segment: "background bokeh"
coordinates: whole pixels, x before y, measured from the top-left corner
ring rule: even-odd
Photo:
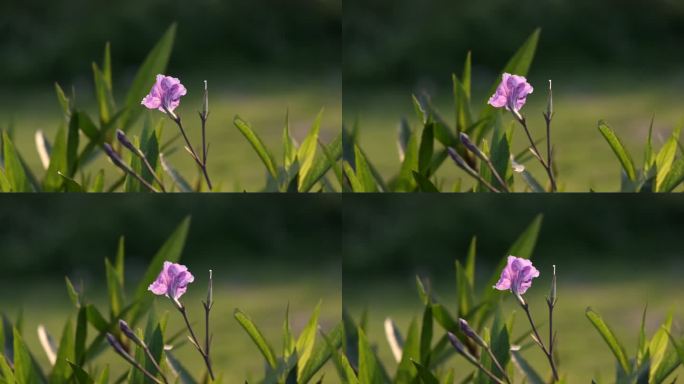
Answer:
[[[473,50],[473,97],[477,110],[490,95],[486,94],[510,56],[536,28],[541,28],[541,37],[529,78],[535,90],[524,110],[535,137],[544,135],[542,113],[546,104],[546,81],[553,78],[555,109],[553,134],[561,182],[567,191],[587,191],[590,187],[600,191],[616,191],[619,185],[618,164],[597,129],[598,119],[606,119],[623,139],[637,161],[641,160],[650,119],[655,114],[656,141],[660,144],[682,117],[680,99],[675,97],[684,82],[682,68],[684,53],[679,48],[684,40],[684,8],[681,3],[669,0],[643,1],[621,1],[557,0],[540,2],[532,0],[511,2],[496,0],[474,2],[440,0],[420,3],[404,0],[345,1],[343,20],[344,122],[351,125],[357,118],[360,124],[361,143],[373,163],[388,177],[399,170],[395,136],[400,118],[406,117],[417,127],[410,96],[427,92],[449,123],[453,120],[451,73],[461,74],[466,53]],[[439,175],[450,181],[465,176],[450,163]],[[518,147],[527,140],[522,132],[516,132],[514,143]]]
[[[77,107],[92,112],[96,111],[92,81],[91,62],[101,62],[105,42],[111,42],[114,94],[120,104],[137,69],[151,48],[173,22],[178,24],[176,41],[167,72],[181,79],[189,91],[178,111],[186,117],[190,137],[198,140],[199,122],[194,113],[201,107],[202,80],[209,81],[211,118],[207,129],[212,150],[209,171],[223,190],[255,190],[264,186],[265,171],[247,142],[231,123],[236,113],[249,122],[271,148],[280,148],[283,123],[288,109],[293,137],[301,142],[319,110],[325,108],[321,134],[323,142],[329,142],[340,131],[341,117],[341,4],[340,0],[250,1],[246,0],[144,1],[125,0],[119,2],[68,0],[58,2],[30,1],[1,3],[0,8],[0,127],[13,129],[20,152],[39,176],[42,172],[35,149],[33,135],[36,130],[43,129],[51,139],[59,126],[61,112],[55,96],[53,83],[58,82],[67,91],[75,89]],[[170,161],[184,173],[195,174],[193,162],[182,150],[170,155]],[[99,161],[94,168],[106,168],[108,174],[119,174],[111,164]],[[138,133],[142,127],[142,119],[133,132]]]
[[[492,288],[484,285],[495,272],[496,265],[516,239],[538,214],[543,214],[543,221],[533,260],[541,274],[526,295],[536,318],[544,319],[552,265],[557,265],[559,302],[556,314],[561,368],[571,382],[589,382],[593,377],[611,381],[614,370],[614,358],[583,312],[590,306],[603,315],[633,356],[644,306],[648,304],[647,333],[652,336],[670,309],[675,313],[673,332],[681,335],[684,316],[681,278],[682,262],[681,235],[684,231],[684,202],[674,196],[618,195],[500,196],[482,194],[454,196],[345,196],[343,236],[343,303],[357,319],[368,309],[369,335],[388,367],[395,367],[383,330],[383,319],[391,316],[405,333],[412,317],[422,317],[422,305],[415,288],[415,274],[428,278],[441,301],[454,313],[456,304],[454,261],[464,260],[471,237],[477,236],[477,257],[476,284],[479,291]],[[528,355],[539,370],[546,369],[543,355],[531,349]],[[506,301],[506,313],[516,310],[515,300]],[[459,359],[454,359],[451,365],[464,368],[459,373],[469,372]],[[516,335],[524,331],[519,313]]]
[[[258,324],[276,349],[280,347],[282,325],[288,303],[293,330],[301,331],[318,302],[322,300],[321,327],[329,330],[339,322],[341,310],[341,271],[340,262],[341,198],[330,195],[300,199],[239,195],[228,198],[224,196],[193,196],[149,197],[142,195],[66,196],[18,195],[0,201],[2,219],[11,224],[0,229],[3,266],[0,270],[0,311],[14,319],[22,311],[24,336],[41,364],[47,364],[47,358],[39,346],[36,331],[37,324],[44,324],[52,335],[58,338],[67,318],[76,314],[66,292],[64,275],[85,289],[86,297],[104,313],[108,313],[104,264],[104,258],[114,258],[119,237],[126,236],[126,280],[129,291],[135,287],[154,254],[185,216],[191,216],[190,230],[181,260],[197,278],[184,297],[191,319],[199,319],[203,312],[201,301],[206,297],[207,269],[213,269],[215,282],[214,333],[213,359],[218,371],[223,371],[225,382],[238,382],[261,377],[264,362],[261,355],[248,336],[233,318],[233,309],[240,308]],[[155,311],[159,314],[170,311],[170,326],[174,333],[182,327],[182,321],[167,299],[155,300]],[[187,367],[201,367],[201,358],[188,343],[177,352]],[[109,353],[98,360],[100,364],[109,363],[118,372],[125,366],[121,358]]]

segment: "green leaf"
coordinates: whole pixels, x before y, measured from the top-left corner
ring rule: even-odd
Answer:
[[[669,344],[668,340],[672,322],[672,314],[670,313],[665,321],[658,330],[650,341],[648,348],[651,363],[650,366],[649,382],[656,383],[656,377],[659,373],[659,369],[664,361],[666,355],[666,351]]]
[[[418,170],[420,174],[428,176],[432,173],[431,172],[430,167],[434,150],[434,124],[426,124],[421,135],[421,140],[419,149],[418,160]]]
[[[60,176],[64,181],[64,185],[67,192],[75,192],[79,193],[84,192],[84,190],[82,186],[77,182],[73,179],[67,176],[60,171],[58,171],[58,176]]]
[[[636,181],[636,172],[633,160],[624,147],[621,141],[610,127],[603,121],[599,121],[598,128],[601,133],[611,147],[620,162],[625,173],[629,180],[633,182]]]
[[[85,114],[82,112],[75,112],[71,117],[68,127],[66,146],[66,176],[73,177],[78,167],[79,130],[81,125],[80,120],[84,118]]]
[[[156,80],[156,75],[165,73],[173,46],[176,32],[176,25],[174,22],[167,30],[161,38],[149,53],[136,74],[125,98],[124,113],[120,120],[121,127],[124,131],[128,131],[145,109],[138,104],[149,91]]]
[[[165,261],[176,262],[180,259],[188,233],[190,222],[190,217],[186,217],[174,231],[154,256],[134,293],[132,303],[138,303],[136,308],[130,311],[129,319],[137,319],[143,310],[147,310],[149,306],[145,307],[145,303],[150,303],[153,297],[147,290],[148,286],[152,283],[161,270]],[[147,301],[143,301],[143,297],[147,297]]]
[[[112,320],[118,319],[118,317],[124,304],[124,295],[122,283],[122,279],[115,267],[111,263],[109,259],[105,259],[106,280],[107,280],[108,293],[110,308],[110,314]]]
[[[533,61],[538,43],[540,33],[540,29],[536,29],[509,60],[500,74],[507,73],[523,76],[526,76]],[[486,118],[492,116],[497,110],[487,104],[481,113],[480,118]],[[501,80],[501,76],[498,76],[496,80],[486,95],[488,97],[494,93]]]
[[[273,156],[256,133],[252,129],[249,123],[243,120],[239,116],[235,116],[233,123],[243,135],[250,143],[265,166],[267,170],[273,179],[277,179],[277,167]]]
[[[458,308],[458,317],[465,317],[469,313],[474,301],[474,295],[472,286],[467,276],[465,269],[458,259],[455,263],[456,275],[457,296]]]
[[[69,319],[65,325],[62,334],[57,352],[54,366],[49,377],[49,383],[53,383],[57,384],[66,382],[71,374],[71,369],[69,366],[69,361],[75,361],[75,350],[73,326],[72,321]]]
[[[75,337],[74,342],[74,353],[75,361],[79,364],[84,364],[86,359],[86,355],[87,327],[88,322],[87,315],[87,307],[81,307],[78,312]]]
[[[184,384],[198,384],[198,382],[193,378],[191,373],[187,370],[173,354],[171,351],[166,351],[165,354],[167,363],[178,376],[180,382]]]
[[[299,337],[296,344],[296,350],[299,357],[298,362],[298,377],[300,377],[305,368],[306,365],[311,357],[315,343],[321,304],[320,300],[311,317]]]
[[[105,74],[101,71],[96,63],[92,63],[92,67],[94,79],[96,100],[98,105],[101,126],[107,124],[110,120],[111,112],[114,108],[113,97],[112,95],[111,82],[107,82]]]
[[[70,101],[59,84],[56,81],[54,85],[58,101],[62,109],[64,117],[67,118],[70,114],[71,110],[70,109]]]
[[[3,149],[5,172],[13,192],[27,192],[31,191],[31,187],[27,177],[25,169],[7,132],[3,131],[2,135],[3,141]]]
[[[684,157],[679,157],[681,158],[676,159],[672,165],[670,170],[667,175],[662,181],[657,190],[659,192],[671,192],[684,181]]]
[[[421,192],[436,193],[440,192],[438,188],[426,177],[420,173],[413,171],[412,173],[416,183],[417,183],[418,189]]]
[[[418,136],[416,132],[413,132],[410,137],[408,142],[404,159],[402,163],[400,171],[395,183],[395,188],[393,189],[397,192],[407,192],[415,190],[416,184],[413,175],[413,171],[418,172]]]
[[[362,186],[364,192],[377,192],[378,188],[364,155],[358,146],[354,144],[355,162],[355,174]]]
[[[303,180],[306,178],[312,167],[316,153],[317,146],[323,112],[322,109],[318,114],[311,129],[302,143],[297,152],[297,158],[300,164],[299,178],[300,182],[299,189],[304,185]]]
[[[670,172],[677,152],[678,146],[679,134],[678,130],[675,130],[670,138],[663,146],[656,156],[656,186],[655,190],[660,192],[663,183],[666,179]]]
[[[624,348],[608,325],[604,321],[601,316],[590,308],[586,309],[586,316],[602,337],[616,358],[619,365],[624,372],[628,374],[631,372],[631,368],[627,354]]]
[[[502,258],[486,286],[491,287],[495,285],[499,278],[500,274],[507,262],[507,256],[511,255],[522,258],[527,259],[531,258],[533,252],[536,245],[543,218],[541,214],[536,216],[532,222],[518,238],[514,244],[509,249],[505,256]],[[485,295],[490,298],[494,296],[496,290],[489,289]]]
[[[328,342],[316,344],[304,369],[298,375],[298,383],[304,384],[311,380],[316,373],[320,371],[333,354],[333,350],[336,354],[342,344],[342,340],[344,336],[342,324],[340,324],[331,331],[330,336],[325,335],[328,339]]]
[[[236,309],[234,313],[235,318],[251,338],[271,368],[275,368],[277,364],[276,358],[272,348],[266,340],[262,333],[248,316],[238,309]]]
[[[511,356],[512,360],[518,368],[525,376],[525,377],[530,384],[546,384],[546,382],[522,356],[519,350],[511,350]]]
[[[421,344],[419,328],[415,318],[410,323],[402,349],[401,359],[398,366],[396,376],[394,381],[398,383],[409,383],[416,377],[417,373],[412,361],[421,361]]]
[[[179,172],[168,163],[164,155],[161,152],[159,155],[160,164],[165,172],[170,176],[174,183],[179,189],[182,192],[188,193],[194,191],[190,185],[182,176]]]
[[[66,133],[64,127],[60,126],[55,137],[54,143],[49,160],[49,164],[43,181],[43,189],[47,192],[55,192],[60,190],[65,180],[59,175],[59,172],[66,174],[67,172],[66,145],[67,147]]]
[[[16,378],[12,369],[9,365],[4,355],[0,354],[0,378],[4,378],[4,383],[9,384],[16,384]]]
[[[80,296],[73,285],[71,281],[68,277],[65,277],[65,281],[67,289],[67,293],[68,293],[70,299],[76,308],[79,308],[81,305],[81,300]]]
[[[350,185],[353,192],[366,192],[365,187],[359,179],[351,165],[347,161],[343,161],[343,167],[344,173]]]
[[[382,384],[383,380],[381,371],[379,367],[379,363],[376,356],[370,345],[363,329],[359,326],[358,331],[358,347],[359,355],[358,374],[359,382],[365,384]]]
[[[322,332],[321,334],[329,350],[330,350],[333,362],[337,370],[339,376],[343,382],[351,384],[359,384],[359,382],[356,373],[352,367],[346,355],[338,351],[339,346],[336,346],[334,341],[329,336]],[[341,332],[342,336],[344,336],[344,332]]]
[[[440,384],[439,380],[435,377],[429,369],[417,362],[412,360],[412,362],[417,371],[421,383],[426,384]],[[451,383],[451,380],[446,382]]]
[[[14,372],[18,382],[24,384],[36,384],[44,382],[41,372],[30,353],[21,335],[16,328],[13,330],[14,348]]]
[[[74,376],[76,380],[76,383],[81,384],[94,384],[94,380],[92,378],[84,369],[77,365],[72,362],[69,362],[69,364],[74,373]]]
[[[431,360],[431,348],[433,336],[433,323],[432,308],[430,305],[426,305],[423,313],[421,333],[420,336],[420,362],[425,365],[429,365]]]
[[[102,168],[96,175],[87,191],[90,192],[95,193],[99,193],[103,192],[104,188],[104,171]]]
[[[310,171],[304,180],[299,186],[299,192],[307,192],[322,178],[323,178],[330,168],[332,167],[338,178],[342,177],[342,172],[337,165],[337,161],[342,158],[342,135],[338,134],[335,138],[329,145],[327,148],[319,141],[325,157],[316,157]]]
[[[286,114],[282,140],[283,144],[283,164],[286,170],[294,163],[297,157],[297,151],[295,143],[290,134],[289,119],[289,109]]]

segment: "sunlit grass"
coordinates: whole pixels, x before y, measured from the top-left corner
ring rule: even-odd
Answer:
[[[341,303],[339,268],[325,267],[314,273],[299,274],[281,270],[279,275],[256,272],[249,276],[244,269],[239,273],[227,272],[221,277],[215,274],[215,305],[211,315],[213,332],[212,356],[216,372],[223,374],[224,383],[252,382],[263,377],[264,360],[250,338],[233,318],[234,309],[239,308],[249,315],[260,328],[275,350],[280,351],[282,347],[282,328],[288,303],[290,307],[290,320],[296,336],[302,330],[318,302],[322,301],[320,324],[322,330],[329,331],[339,323]],[[43,324],[57,341],[66,321],[70,316],[74,322],[76,314],[61,280],[50,280],[28,284],[22,283],[28,288],[17,291],[0,293],[0,310],[12,316],[23,310],[23,334],[29,346],[42,366],[47,366],[48,361],[39,344],[36,329],[39,324]],[[202,300],[206,298],[205,278],[200,278],[196,284],[190,287],[183,299],[199,337],[204,337]],[[153,310],[161,316],[168,311],[169,321],[167,336],[183,329],[182,318],[166,298],[156,298]],[[187,341],[176,353],[176,357],[198,377],[204,364],[199,355]],[[109,364],[113,372],[111,377],[118,377],[127,367],[120,357],[108,351],[95,360],[99,368]],[[87,287],[88,299],[98,307],[104,315],[108,315],[105,287]],[[338,382],[333,366],[327,365],[316,377],[325,374],[327,382],[334,383]],[[94,331],[91,326],[88,333],[92,339]]]
[[[184,97],[178,111],[183,118],[192,142],[198,148],[200,144],[200,127],[197,112],[201,107],[202,80],[206,78],[209,82],[210,98],[210,116],[208,124],[208,140],[210,144],[208,168],[214,182],[222,191],[257,191],[265,186],[266,170],[249,144],[233,125],[233,116],[238,115],[250,122],[255,130],[279,159],[281,155],[282,130],[288,110],[292,136],[300,143],[312,125],[317,114],[321,109],[325,109],[320,134],[322,142],[329,143],[341,130],[341,88],[339,76],[333,72],[321,75],[263,74],[210,75],[202,74],[179,75],[188,89],[188,95]],[[0,127],[13,126],[16,146],[37,176],[41,177],[43,173],[35,147],[34,136],[36,130],[42,129],[52,141],[62,115],[51,83],[40,87],[18,92],[0,91]],[[168,160],[190,181],[194,181],[199,174],[192,160],[182,148],[181,142],[177,141],[175,145],[177,150],[168,156]],[[90,113],[93,118],[97,118],[93,92],[88,86],[79,84],[76,88],[76,105]],[[120,175],[120,171],[101,157],[86,168],[94,172],[105,168],[107,179],[113,181]],[[164,119],[164,141],[177,134],[177,129],[170,120]],[[135,135],[142,130],[143,118],[132,131]],[[162,113],[157,111],[148,111],[155,119],[163,118]],[[61,84],[66,90],[70,89],[70,84]],[[119,94],[115,83],[115,94]]]
[[[601,314],[625,346],[630,356],[635,355],[639,328],[644,307],[648,303],[648,311],[646,329],[648,338],[656,331],[669,311],[674,311],[675,317],[673,332],[677,336],[681,331],[679,320],[683,314],[684,298],[677,294],[684,286],[680,279],[643,274],[638,277],[611,278],[606,281],[597,277],[575,276],[569,280],[561,277],[558,284],[559,299],[554,318],[554,327],[558,332],[558,346],[561,375],[567,375],[567,382],[589,382],[594,378],[610,383],[614,378],[615,359],[597,332],[585,317],[585,309],[589,306]],[[368,310],[368,336],[377,347],[378,354],[391,372],[395,371],[396,365],[385,337],[383,323],[386,317],[391,317],[404,333],[413,318],[420,322],[423,308],[415,289],[415,280],[410,276],[400,279],[375,279],[370,283],[345,284],[344,303],[357,320],[364,309]],[[540,331],[544,338],[547,334],[547,312],[545,299],[550,282],[546,279],[538,279],[526,295],[535,320],[544,327]],[[456,300],[453,279],[445,276],[433,281],[438,298],[455,314]],[[514,339],[528,328],[524,315],[513,299],[509,296],[502,307],[505,314],[516,311]],[[548,365],[543,354],[533,347],[523,353],[540,373],[549,374]],[[456,378],[463,378],[472,371],[471,367],[464,363],[462,358],[454,357],[446,364],[450,367],[456,367]],[[443,330],[436,324],[435,341]],[[681,366],[675,374],[684,372]]]
[[[580,73],[553,75],[555,112],[552,134],[561,187],[567,191],[619,191],[620,165],[596,127],[600,118],[607,121],[621,138],[637,163],[641,162],[651,117],[655,115],[654,140],[657,149],[665,141],[673,127],[679,124],[684,114],[676,94],[681,86],[681,77],[677,75],[643,78],[603,72],[584,75]],[[411,100],[411,94],[421,89],[408,86],[377,87],[344,87],[344,124],[350,127],[357,118],[360,124],[360,143],[371,161],[387,179],[399,171],[399,161],[396,142],[399,120],[405,116],[414,128],[418,127]],[[543,138],[545,129],[542,113],[546,107],[546,78],[534,72],[530,82],[536,87],[523,110],[534,136]],[[453,100],[449,79],[446,75],[439,84],[433,84],[431,94],[433,102],[453,128]],[[463,179],[465,185],[471,185],[469,177],[449,161],[436,174],[444,183],[444,189],[448,190],[458,178]],[[492,80],[488,78],[478,82],[474,77],[474,106],[490,95],[484,95]],[[527,140],[522,129],[515,129],[513,145],[517,152],[524,149]],[[534,164],[530,168],[540,181],[546,181],[541,168]]]

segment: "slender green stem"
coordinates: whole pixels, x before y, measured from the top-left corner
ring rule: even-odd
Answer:
[[[493,362],[497,368],[501,373],[505,379],[506,383],[511,384],[510,378],[509,378],[507,373],[498,360],[494,354],[490,346],[487,346],[486,350],[488,353]]]
[[[190,153],[191,156],[196,163],[200,168],[207,183],[209,190],[213,190],[212,184],[207,171],[206,167],[206,163],[201,159],[192,146],[184,128],[180,116],[173,113],[167,110],[167,113],[171,118],[177,125],[186,144],[186,147]],[[203,133],[203,147],[204,145],[204,131]],[[206,147],[204,151],[206,159]]]
[[[539,161],[546,172],[549,178],[551,184],[552,192],[555,192],[557,189],[555,178],[549,164],[545,162],[535,143],[527,126],[525,118],[518,114],[514,114],[517,120],[523,127],[529,141],[532,149],[534,152],[535,156]]]
[[[540,347],[547,358],[551,367],[554,380],[557,381],[559,380],[557,369],[551,353],[549,349],[547,349],[542,340],[534,322],[532,318],[529,310],[529,306],[526,304],[520,304],[524,310],[526,314],[530,324],[533,332]]]
[[[149,359],[155,368],[162,378],[163,382],[166,384],[168,384],[168,381],[161,369],[161,368],[147,345],[143,345],[143,349]]]
[[[202,348],[196,336],[188,318],[186,312],[185,307],[181,305],[178,308],[181,313],[190,334],[190,337],[193,343],[198,350],[198,352],[202,355],[210,377],[211,377],[212,381],[216,379],[215,378],[212,367],[211,362],[208,355]]]

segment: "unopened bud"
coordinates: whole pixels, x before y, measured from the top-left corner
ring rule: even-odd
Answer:
[[[202,115],[204,119],[206,119],[209,113],[208,98],[208,85],[206,80],[204,80],[204,94],[202,111]]]
[[[483,160],[487,161],[487,156],[480,150],[481,149],[474,144],[470,139],[468,135],[462,132],[460,134],[459,132],[459,137],[462,144],[471,152]]]
[[[459,325],[461,330],[467,337],[471,339],[475,342],[480,346],[486,349],[488,346],[484,339],[473,330],[469,325],[465,319],[459,318]]]
[[[141,347],[145,348],[146,346],[143,340],[138,337],[135,333],[124,320],[119,320],[119,327],[123,334],[133,342]]]

